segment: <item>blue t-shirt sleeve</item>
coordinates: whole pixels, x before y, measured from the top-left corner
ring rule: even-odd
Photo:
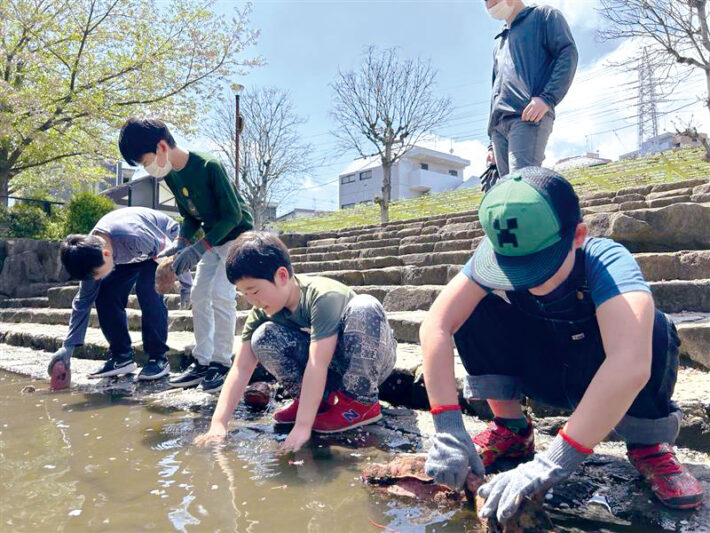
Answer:
[[[593,302],[597,308],[609,299],[620,294],[635,291],[651,292],[649,285],[645,280],[638,264],[630,252],[622,245],[610,239],[598,238],[591,238],[586,241],[584,246],[587,257],[586,266],[586,272],[587,280]]]

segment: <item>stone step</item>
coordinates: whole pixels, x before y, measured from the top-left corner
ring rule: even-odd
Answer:
[[[47,297],[35,297],[31,298],[12,298],[0,300],[0,308],[45,308],[49,306],[49,301]]]
[[[368,285],[445,285],[461,270],[462,264],[439,265],[422,267],[412,266],[400,266],[359,270],[325,270],[316,274],[331,278],[354,288],[357,293],[357,286]]]
[[[416,244],[436,243],[444,241],[455,241],[459,240],[470,241],[483,235],[482,230],[469,227],[459,228],[454,229],[449,228],[445,231],[399,238],[388,238],[342,243],[333,243],[308,247],[303,247],[295,248],[290,250],[291,255],[300,255],[314,253],[326,253],[350,250],[358,250],[376,248],[383,248]]]
[[[445,264],[458,264],[463,265],[471,256],[471,251],[450,251],[433,254],[427,253],[410,254],[399,256],[388,256],[368,258],[338,260],[325,262],[314,261],[294,264],[294,270],[298,273],[316,273],[324,271],[366,269],[380,268],[396,266],[431,266]]]
[[[393,241],[397,244],[388,244],[387,246],[379,247],[372,245],[368,247],[334,250],[327,247],[317,247],[320,249],[326,248],[328,251],[314,251],[310,248],[307,252],[289,253],[293,264],[309,262],[324,262],[348,259],[368,258],[384,256],[397,256],[418,253],[435,253],[447,251],[466,251],[470,253],[480,240],[476,238],[470,238],[451,240],[442,240],[438,238],[427,241],[401,244],[401,241]],[[484,233],[480,230],[473,233],[479,238]]]
[[[702,195],[707,192],[708,179],[696,179],[677,182],[627,188],[614,192],[604,191],[580,196],[580,207],[594,207],[602,205],[625,204],[632,202],[647,202],[646,207],[658,207],[669,204],[663,203],[659,205],[648,205],[649,202],[653,202],[660,199],[686,197],[693,201],[702,201]]]
[[[653,195],[649,198],[653,200],[660,198],[687,195],[689,190],[693,192],[690,197],[692,202],[705,202],[710,201],[710,179],[701,179],[685,180],[680,182],[631,187],[615,191],[605,191],[583,194],[580,197],[582,207],[593,213],[595,206],[618,206],[611,209],[618,210],[621,203],[635,201],[646,200],[647,195]],[[460,216],[465,220],[474,220],[477,216],[477,208],[471,211],[460,213],[452,213],[394,221],[383,224],[376,224],[346,228],[338,230],[309,234],[284,234],[283,238],[290,248],[313,246],[319,246],[318,241],[326,241],[330,244],[340,237],[365,236],[365,241],[372,233],[384,230],[398,231],[404,229],[409,229],[421,223],[422,227],[435,226],[442,226]]]
[[[336,237],[349,237],[363,235],[376,231],[386,230],[394,233],[395,232],[420,227],[441,227],[448,224],[465,223],[470,223],[478,219],[477,209],[470,211],[429,216],[412,219],[390,221],[384,224],[376,224],[363,226],[347,227],[329,233],[325,238]],[[316,239],[320,236],[316,234],[312,237]]]
[[[58,287],[51,289],[47,292],[48,296],[46,299],[46,303],[45,307],[58,308],[71,308],[73,298],[78,291],[78,287]],[[180,296],[177,294],[165,294],[164,299],[166,305],[169,310],[179,310]],[[136,295],[130,294],[128,301],[128,309],[141,309]],[[23,306],[27,308],[32,306]]]
[[[686,311],[710,313],[710,278],[701,280],[679,280],[656,282],[650,282],[656,306],[667,313],[675,313]],[[372,295],[382,303],[386,311],[405,311],[428,310],[445,285],[420,285],[416,286],[380,285],[365,285],[355,287],[356,293]]]
[[[337,244],[342,244],[391,238],[396,238],[417,237],[422,235],[439,234],[445,234],[465,230],[480,229],[481,227],[479,222],[467,216],[470,220],[462,217],[463,222],[453,222],[438,226],[424,226],[420,224],[415,224],[406,229],[395,231],[386,228],[382,229],[369,230],[365,232],[352,235],[334,237],[322,239],[308,240],[306,247],[309,248]]]
[[[585,213],[608,212],[660,207],[679,202],[705,202],[709,200],[708,179],[696,179],[679,182],[628,188],[614,192],[604,191],[583,195],[580,200]],[[477,209],[463,213],[449,214],[390,222],[383,225],[374,225],[346,228],[324,234],[305,235],[306,247],[338,243],[352,242],[371,239],[378,235],[388,235],[392,237],[416,234],[416,230],[434,227],[440,228],[449,224],[466,223],[470,224],[477,219]]]
[[[622,244],[633,252],[650,252],[710,249],[710,234],[707,230],[710,225],[710,202],[703,203],[674,203],[665,207],[610,213],[598,213],[584,217],[591,235],[610,238]]]
[[[6,323],[0,323],[0,342],[15,346],[23,346],[39,350],[54,352],[61,346],[67,331],[67,325],[33,323],[29,322],[20,324]],[[85,339],[85,344],[77,348],[74,354],[75,358],[102,360],[107,358],[108,344],[99,328],[89,326]],[[181,368],[194,345],[194,335],[190,332],[170,331],[168,338],[168,344],[170,348],[168,355],[172,368]],[[148,358],[143,349],[140,331],[130,331],[131,338],[138,362],[143,365]]]
[[[706,369],[710,369],[710,314],[706,313],[696,313],[689,312],[685,313],[679,313],[670,315],[676,325],[682,344],[680,348],[680,353],[688,357],[696,363]],[[710,390],[706,385],[705,390]]]
[[[71,314],[71,309],[59,309],[47,308],[45,309],[0,309],[0,335],[5,327],[12,326],[13,332],[17,327],[30,329],[31,327],[44,328],[60,328],[62,337],[67,334],[69,321]],[[425,310],[404,312],[387,313],[397,341],[418,343],[418,328],[425,314]],[[174,332],[192,332],[193,326],[191,311],[170,311],[168,319],[168,330],[170,334]],[[141,326],[141,311],[127,308],[126,313],[129,330],[139,335]],[[242,330],[248,311],[238,311],[235,335],[239,335]],[[95,309],[92,309],[89,321],[89,328],[98,328],[99,324]]]
[[[337,238],[352,237],[357,237],[365,235],[370,235],[382,231],[392,234],[396,234],[402,232],[407,233],[413,230],[421,231],[424,228],[434,228],[437,230],[448,225],[465,223],[470,224],[476,222],[478,218],[477,212],[466,212],[451,214],[426,220],[419,220],[397,221],[384,225],[361,228],[345,228],[338,231]]]
[[[356,288],[367,285],[400,286],[445,285],[458,273],[472,252],[469,251],[456,256],[461,261],[457,264],[445,264],[430,266],[419,266],[413,265],[363,269],[327,270],[329,263],[322,263],[324,271],[315,274],[327,276]],[[710,250],[689,251],[634,254],[646,278],[651,282],[673,280],[710,279]],[[37,307],[70,308],[73,297],[78,290],[76,286],[50,288],[47,300],[32,300],[31,305],[19,305],[26,300],[0,300],[0,307]],[[679,283],[676,288],[680,291],[687,291],[678,297],[684,302],[690,301],[692,290],[687,284]],[[180,298],[176,295],[166,295],[166,302],[169,309],[178,309]],[[663,293],[662,300],[670,312],[681,310],[675,305],[671,306],[666,303],[673,299],[673,293]],[[135,295],[130,295],[128,308],[139,309]],[[706,310],[707,302],[701,305],[692,305],[689,309],[700,311]],[[238,309],[243,310],[248,309],[248,304],[242,299],[238,299]],[[702,291],[695,295],[698,302],[706,302]],[[669,285],[657,290],[671,290],[673,286]],[[422,257],[416,254],[407,254],[416,257]],[[296,265],[296,271],[300,270],[300,265]],[[356,263],[365,263],[359,259]],[[458,241],[444,241],[454,243]]]

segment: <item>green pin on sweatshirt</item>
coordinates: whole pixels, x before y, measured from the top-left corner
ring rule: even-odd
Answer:
[[[251,213],[232,180],[228,176],[222,164],[211,156],[190,151],[187,165],[179,171],[173,170],[166,176],[165,181],[175,197],[179,212],[184,219],[181,229],[180,236],[190,241],[201,226],[205,233],[205,238],[210,246],[218,246],[235,238],[240,234],[253,228],[253,221]]]

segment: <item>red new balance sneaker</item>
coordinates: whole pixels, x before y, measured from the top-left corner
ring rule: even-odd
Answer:
[[[701,484],[677,459],[673,448],[670,444],[662,443],[628,450],[627,454],[630,461],[641,474],[649,484],[652,491],[660,501],[669,507],[679,509],[692,509],[700,506],[703,499],[703,490]]]
[[[382,417],[381,412],[381,407],[379,401],[369,404],[365,404],[348,397],[341,392],[336,393],[337,400],[335,404],[323,413],[319,413],[316,417],[312,430],[319,433],[335,433],[344,431],[379,421]]]
[[[295,399],[289,406],[283,409],[276,411],[273,416],[276,423],[281,424],[295,424],[299,404],[299,400]],[[330,393],[328,397],[321,402],[318,412],[320,413],[324,412],[332,406],[335,402],[335,393]]]
[[[523,434],[519,434],[511,430],[499,423],[494,419],[487,427],[484,431],[476,435],[473,440],[483,464],[487,467],[502,458],[509,459],[520,459],[533,456],[535,452],[533,427],[529,418],[528,421],[528,427]]]

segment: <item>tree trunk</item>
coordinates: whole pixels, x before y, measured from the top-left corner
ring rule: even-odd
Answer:
[[[391,160],[392,146],[390,142],[385,145],[385,157],[383,161],[383,172],[382,195],[382,199],[380,204],[381,212],[381,223],[383,224],[389,222],[389,204],[391,196],[391,174],[392,164]]]
[[[706,101],[705,103],[710,113],[710,69],[706,68],[705,70],[707,90]],[[706,152],[704,157],[706,161],[710,162],[710,141],[707,136],[705,139],[698,139],[704,147]]]
[[[9,169],[0,168],[0,205],[8,206],[8,204],[10,173]]]

